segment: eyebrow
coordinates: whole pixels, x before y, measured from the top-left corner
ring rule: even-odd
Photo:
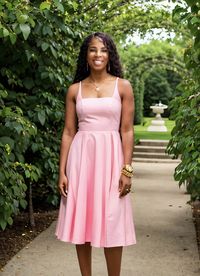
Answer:
[[[88,47],[90,48],[97,48],[97,47],[92,45],[90,46]],[[105,46],[101,47],[101,49],[108,49],[106,48],[108,47]]]

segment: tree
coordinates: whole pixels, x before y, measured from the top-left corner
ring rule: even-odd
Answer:
[[[166,71],[167,70],[163,70],[158,67],[148,74],[148,76],[145,80],[144,99],[144,107],[143,112],[144,116],[148,116],[152,113],[150,107],[153,104],[159,103],[159,101],[160,101],[164,104],[168,105],[170,100],[173,96],[173,93],[167,80]]]
[[[152,41],[151,43],[141,45],[137,47],[133,45],[125,48],[122,52],[123,61],[125,65],[125,69],[126,77],[131,80],[134,88],[136,107],[135,118],[135,124],[141,124],[143,117],[143,110],[145,115],[150,113],[149,105],[157,102],[162,99],[164,103],[168,104],[170,99],[176,96],[176,90],[172,91],[171,84],[170,86],[169,71],[174,77],[178,75],[180,80],[185,73],[186,73],[181,55],[181,48],[167,42]]]
[[[7,224],[12,224],[12,216],[27,206],[27,188],[32,186],[34,200],[46,201],[54,205],[58,204],[59,198],[57,188],[59,145],[64,116],[64,100],[66,89],[72,80],[77,52],[83,37],[94,31],[106,31],[112,35],[116,21],[120,30],[116,32],[116,40],[124,39],[136,29],[144,30],[146,25],[140,25],[141,20],[149,21],[149,27],[158,27],[158,22],[163,23],[162,27],[172,24],[167,11],[156,11],[152,4],[146,11],[146,6],[133,6],[144,1],[128,1],[120,0],[112,1],[108,0],[82,1],[52,0],[41,1],[17,0],[10,1],[0,0],[0,103],[0,144],[1,152],[0,161],[1,165],[0,170],[0,227],[4,230]],[[131,27],[125,35],[124,30],[127,24],[127,18]],[[133,17],[138,14],[137,20]],[[146,13],[148,19],[144,18]]]
[[[177,5],[174,11],[174,20],[180,20],[180,24],[187,26],[190,34],[190,40],[184,56],[186,66],[191,73],[182,83],[182,87],[184,94],[173,101],[172,104],[176,124],[172,132],[172,138],[168,146],[168,152],[174,154],[176,157],[181,155],[181,163],[175,168],[175,179],[179,181],[179,185],[185,184],[189,193],[191,194],[191,201],[200,200],[200,140],[200,78],[199,80],[200,72],[200,54],[199,50],[200,44],[200,31],[199,26],[200,20],[199,16],[200,12],[200,8],[199,1],[191,1],[184,1],[186,5],[183,7]]]

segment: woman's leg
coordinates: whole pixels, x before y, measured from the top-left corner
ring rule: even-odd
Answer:
[[[87,242],[87,243],[79,245],[76,245],[76,248],[79,264],[82,276],[91,276],[92,274],[92,269],[91,254],[92,250],[91,246],[89,242]]]
[[[114,247],[110,248],[104,248],[104,252],[106,260],[108,273],[108,276],[120,276],[121,265],[122,253],[122,247]]]

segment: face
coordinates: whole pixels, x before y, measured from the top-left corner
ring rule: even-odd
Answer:
[[[103,43],[103,41],[99,38],[92,38],[91,42],[89,44],[87,54],[87,61],[90,67],[90,69],[97,70],[101,70],[106,69],[107,64],[109,60],[109,53],[107,48]]]

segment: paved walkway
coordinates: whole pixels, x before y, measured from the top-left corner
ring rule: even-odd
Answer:
[[[177,164],[165,164],[135,163],[135,176],[134,180],[135,192],[131,194],[132,198],[137,238],[137,245],[128,247],[124,249],[122,268],[122,276],[194,276],[200,275],[199,264],[199,260],[196,243],[194,226],[192,220],[191,209],[186,203],[189,198],[184,192],[184,189],[179,189],[177,184],[173,180],[173,173],[174,169]],[[5,267],[3,272],[0,275],[6,276],[80,276],[75,250],[74,246],[57,241],[54,236],[55,226],[54,222],[48,229],[41,234],[25,248],[18,253]],[[93,276],[107,276],[106,268],[102,249],[93,249]]]

